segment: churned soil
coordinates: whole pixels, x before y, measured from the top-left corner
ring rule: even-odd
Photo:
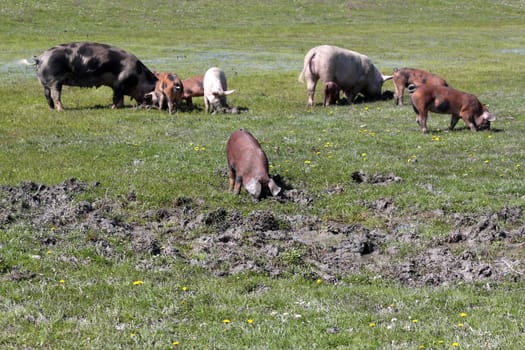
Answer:
[[[360,224],[346,224],[304,214],[288,215],[268,210],[257,210],[245,215],[235,209],[207,208],[200,199],[181,197],[174,200],[169,206],[131,215],[129,208],[136,208],[137,196],[132,191],[126,196],[111,199],[107,197],[91,200],[78,200],[78,195],[100,185],[71,179],[52,186],[25,181],[17,186],[0,186],[0,228],[7,229],[19,226],[29,227],[37,243],[45,247],[62,245],[74,239],[77,247],[87,246],[94,247],[97,254],[108,259],[116,258],[120,254],[140,254],[152,258],[159,255],[171,256],[185,263],[201,267],[218,276],[250,271],[276,276],[299,273],[308,278],[320,278],[335,282],[352,276],[365,274],[369,276],[393,279],[410,286],[436,286],[468,282],[521,280],[525,271],[523,248],[525,244],[525,229],[521,207],[508,207],[496,212],[474,215],[447,213],[438,210],[406,217],[398,216],[394,198],[384,198],[374,201],[364,200],[349,204],[364,206],[375,215],[383,216],[385,223],[380,229],[367,227]],[[280,202],[291,201],[307,206],[316,199],[303,190],[287,189],[277,198],[270,198],[278,208]],[[453,229],[435,238],[421,237],[419,233],[423,222],[437,217]],[[386,185],[403,180],[393,174],[368,175],[356,172],[351,176],[355,183],[368,183]],[[13,266],[0,273],[12,279],[32,278],[36,273]],[[328,195],[339,193],[345,189],[339,186],[325,190]]]

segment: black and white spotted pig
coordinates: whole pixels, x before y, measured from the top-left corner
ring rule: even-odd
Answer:
[[[135,56],[119,48],[106,44],[87,42],[77,42],[55,46],[45,51],[39,56],[35,58],[38,79],[44,87],[44,91],[49,107],[53,109],[62,110],[61,95],[62,86],[94,87],[107,86],[113,88],[113,101],[112,108],[123,107],[125,94],[139,103],[143,102],[145,94],[154,90],[157,79],[153,73]]]

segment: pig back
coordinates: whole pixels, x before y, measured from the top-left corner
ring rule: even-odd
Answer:
[[[267,175],[268,169],[268,160],[258,141],[252,134],[247,131],[241,129],[231,134],[227,144],[227,158],[229,166],[241,177],[251,175],[255,176],[256,174]]]

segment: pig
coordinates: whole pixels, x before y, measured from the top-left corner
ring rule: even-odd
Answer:
[[[267,156],[254,136],[243,128],[232,133],[227,142],[227,154],[229,181],[229,190],[236,194],[240,194],[241,184],[253,198],[260,199],[267,189],[272,196],[277,196],[281,189],[268,174],[268,161]]]
[[[186,100],[186,104],[191,107],[193,105],[192,100],[193,97],[197,97],[204,96],[204,86],[203,88],[204,75],[198,75],[182,80],[182,83],[184,87],[184,93],[182,99]]]
[[[236,90],[227,90],[227,83],[225,74],[220,68],[212,67],[207,70],[204,76],[203,86],[204,92],[204,97],[205,109],[207,113],[224,112],[232,111],[228,105],[226,96],[231,94]]]
[[[328,82],[324,83],[323,91],[324,97],[324,105],[327,106],[335,104],[339,101],[340,93],[340,89],[338,85],[334,82]]]
[[[158,79],[155,86],[155,90],[151,93],[148,93],[151,95],[153,104],[158,103],[159,109],[162,109],[164,105],[164,101],[167,100],[169,114],[172,114],[176,107],[180,107],[184,91],[183,83],[176,73],[159,72],[155,72],[157,79]]]
[[[303,69],[299,76],[299,82],[306,81],[308,98],[308,106],[313,106],[315,89],[318,80],[325,82],[333,82],[337,84],[343,92],[349,103],[353,102],[358,93],[362,94],[368,99],[380,99],[382,96],[382,86],[384,82],[392,78],[392,76],[386,76],[381,74],[368,57],[359,53],[335,46],[326,45],[323,45],[312,48],[305,56]]]
[[[397,105],[403,105],[403,97],[404,89],[411,84],[419,85],[424,84],[436,85],[441,86],[449,86],[447,82],[441,77],[437,75],[420,69],[404,68],[395,68],[393,71],[393,81],[395,90],[394,97],[394,103]]]
[[[63,85],[85,87],[93,87],[108,86],[113,89],[113,101],[112,108],[123,107],[124,95],[129,96],[140,104],[144,98],[145,94],[154,90],[157,79],[153,73],[135,56],[119,48],[105,44],[90,42],[75,42],[61,45],[50,48],[34,59],[36,64],[38,78],[44,89],[44,93],[50,109],[64,110],[61,101],[61,91]]]
[[[417,116],[416,120],[420,127],[422,133],[428,133],[426,122],[429,111],[444,114],[451,114],[450,131],[454,128],[460,118],[464,121],[467,126],[473,131],[490,129],[490,122],[494,121],[496,117],[488,111],[487,107],[480,102],[477,97],[471,94],[448,87],[423,84],[419,85],[411,84],[408,88],[413,108]]]

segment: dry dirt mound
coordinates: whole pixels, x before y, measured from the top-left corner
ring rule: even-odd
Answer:
[[[387,227],[382,230],[368,228],[358,224],[350,225],[324,221],[314,216],[278,214],[267,210],[256,211],[244,216],[234,209],[219,208],[208,210],[197,200],[190,198],[177,198],[170,207],[144,212],[140,220],[133,220],[127,210],[136,200],[135,193],[112,201],[106,198],[89,201],[77,201],[75,196],[99,184],[89,184],[71,179],[61,184],[50,186],[28,182],[15,186],[0,186],[0,225],[2,229],[23,225],[31,227],[36,239],[43,245],[59,245],[74,233],[86,237],[77,244],[94,246],[97,253],[106,258],[115,258],[119,254],[170,255],[187,263],[200,266],[217,275],[233,274],[244,271],[253,271],[276,276],[297,273],[314,278],[320,277],[332,281],[358,274],[391,278],[411,286],[436,285],[464,282],[513,280],[522,279],[525,267],[522,261],[522,248],[525,243],[525,227],[522,223],[522,212],[520,208],[505,208],[499,212],[475,217],[458,214],[446,218],[439,212],[432,214],[450,222],[454,229],[437,239],[425,240],[418,236],[418,218],[396,218],[394,200],[386,198],[373,202],[364,201],[354,204],[368,207],[372,212],[389,217]],[[307,193],[297,190],[289,190],[276,202],[289,200],[308,205],[313,200]],[[365,181],[381,183],[401,181],[393,175],[369,177],[356,173],[355,178]],[[152,268],[146,258],[137,268],[143,269]],[[20,273],[13,268],[9,273],[16,278]],[[24,271],[24,276],[34,276],[30,271]],[[515,227],[509,231],[502,227]]]

